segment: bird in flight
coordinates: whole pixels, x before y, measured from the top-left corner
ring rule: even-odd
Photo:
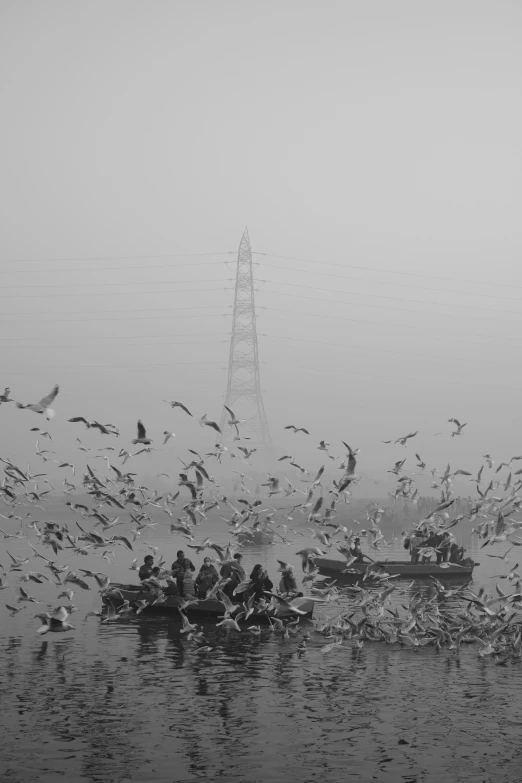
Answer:
[[[11,402],[14,400],[8,395],[10,395],[10,391],[11,391],[9,387],[5,387],[4,393],[0,396],[0,404],[3,403]]]
[[[205,425],[210,427],[217,431],[217,432],[221,434],[221,430],[219,426],[215,421],[211,421],[207,420],[207,414],[205,414],[199,419],[200,426],[204,426]]]
[[[28,409],[41,414],[45,413],[47,419],[54,418],[55,412],[50,406],[56,397],[59,391],[59,386],[55,385],[51,391],[37,403],[26,404],[16,403],[17,407],[21,409]]]
[[[168,403],[172,408],[179,407],[184,411],[190,416],[192,417],[193,415],[184,404],[178,401],[171,401],[163,400]]]
[[[310,434],[308,430],[304,428],[299,428],[294,425],[288,425],[283,428],[285,429],[294,431],[294,433],[301,432],[302,432],[306,434]]]
[[[137,438],[131,441],[133,445],[139,444],[148,445],[153,441],[147,438],[145,428],[141,420],[138,420],[137,425]]]
[[[37,631],[38,634],[44,634],[48,632],[64,632],[70,630],[74,630],[74,626],[68,623],[67,620],[69,613],[65,607],[62,606],[52,615],[46,612],[34,616],[42,621],[42,624]]]
[[[114,434],[118,436],[119,432],[115,426],[111,424],[101,424],[95,420],[91,422],[87,420],[81,416],[69,418],[68,422],[73,423],[81,422],[85,424],[87,429],[91,428],[95,428],[99,430],[101,434],[105,434],[109,435]]]
[[[453,423],[457,426],[457,430],[451,433],[452,438],[453,437],[457,435],[461,435],[461,432],[464,427],[467,426],[467,423],[462,423],[462,424],[455,418],[450,418],[447,422]]]

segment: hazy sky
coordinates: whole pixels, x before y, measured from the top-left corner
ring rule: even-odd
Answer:
[[[519,452],[522,322],[521,148],[522,5],[505,0],[288,2],[64,1],[3,0],[0,4],[1,181],[0,311],[1,387],[9,384],[16,399],[32,403],[58,382],[62,388],[51,427],[59,455],[73,456],[72,444],[85,430],[65,420],[75,414],[119,425],[126,448],[141,416],[157,446],[165,428],[178,433],[168,452],[134,459],[133,469],[178,471],[173,459],[189,445],[209,450],[216,439],[179,411],[171,411],[161,399],[182,399],[196,414],[219,419],[225,392],[235,255],[244,226],[248,225],[256,262],[259,345],[264,399],[274,443],[314,469],[324,461],[315,446],[324,437],[342,455],[341,438],[361,449],[359,468],[381,480],[405,449],[380,443],[419,429],[408,455],[418,449],[430,466],[478,467],[482,453],[491,452],[500,460]],[[2,454],[27,462],[38,415],[1,405]],[[434,433],[451,432],[450,416],[469,422],[460,439]],[[281,428],[290,422],[309,428],[310,438],[289,435]],[[100,435],[84,435],[91,445],[107,445]]]

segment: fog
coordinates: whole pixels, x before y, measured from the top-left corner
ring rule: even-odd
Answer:
[[[522,7],[507,1],[369,2],[132,2],[4,2],[0,6],[2,178],[0,184],[1,389],[8,385],[16,402],[35,402],[59,382],[53,421],[7,404],[0,405],[1,455],[40,468],[31,427],[48,429],[54,440],[39,437],[39,446],[82,464],[75,437],[94,449],[109,445],[130,450],[139,417],[159,449],[165,430],[177,433],[161,451],[139,455],[125,465],[142,476],[177,475],[189,448],[211,453],[217,434],[197,422],[204,413],[219,422],[225,397],[237,249],[247,225],[253,252],[262,392],[274,448],[273,458],[289,453],[313,472],[329,458],[316,447],[323,438],[336,458],[345,456],[342,439],[357,449],[365,494],[385,495],[393,484],[387,471],[406,454],[413,471],[415,450],[431,467],[478,470],[485,452],[499,462],[519,453],[522,301],[521,162],[522,113],[520,97]],[[117,443],[66,419],[79,415],[116,425],[122,433]],[[268,460],[259,452],[247,464],[229,456],[211,471],[266,471]],[[194,419],[162,402],[180,399],[194,414]],[[381,443],[419,430],[407,446]],[[453,416],[467,424],[460,437],[451,437]],[[288,423],[309,429],[309,436],[283,430]],[[50,461],[44,465],[51,477],[64,474]]]

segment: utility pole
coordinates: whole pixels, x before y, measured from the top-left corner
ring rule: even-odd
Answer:
[[[244,230],[238,252],[232,330],[229,355],[228,378],[225,405],[233,410],[237,419],[245,419],[238,426],[239,434],[251,439],[249,446],[254,445],[271,446],[271,440],[261,392],[254,292],[254,284],[251,249],[248,230]],[[228,425],[230,417],[224,409],[221,419],[220,425],[224,435],[236,435],[235,427]]]

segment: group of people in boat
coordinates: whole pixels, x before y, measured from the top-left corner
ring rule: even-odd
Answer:
[[[168,596],[204,599],[220,579],[228,579],[221,590],[231,599],[245,600],[254,594],[258,600],[264,598],[265,592],[272,592],[275,586],[261,564],[256,564],[248,578],[241,563],[242,557],[240,552],[235,553],[232,559],[224,562],[218,571],[210,557],[206,556],[196,576],[196,566],[185,555],[184,550],[179,550],[170,570],[155,566],[153,556],[148,554],[139,570],[139,577],[143,585],[158,594],[163,593]],[[289,599],[303,595],[298,589],[292,566],[285,564],[281,571],[281,577],[278,588],[279,595]],[[234,595],[235,588],[249,580],[249,586],[238,596]]]
[[[466,562],[465,555],[465,549],[452,540],[451,534],[447,531],[442,532],[434,528],[423,526],[411,532],[404,540],[404,547],[410,551],[411,563],[419,563],[424,564],[430,562],[434,554],[435,555],[437,565],[446,562],[458,564],[462,564]]]

